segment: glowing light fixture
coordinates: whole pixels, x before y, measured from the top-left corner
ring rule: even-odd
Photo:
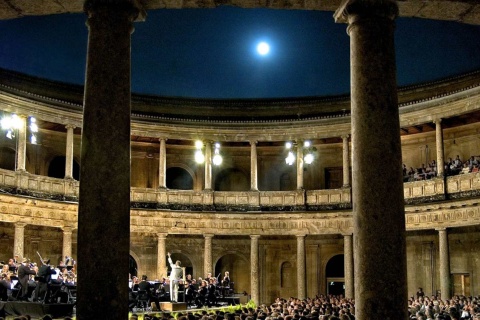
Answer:
[[[195,143],[195,146],[197,150],[195,152],[194,159],[195,157],[195,162],[200,164],[205,162],[205,157],[202,150],[203,148],[203,142],[199,140],[198,139]]]
[[[223,158],[220,153],[220,143],[216,142],[218,143],[215,143],[214,155],[212,160],[214,165],[218,166],[222,164],[223,160]]]
[[[6,137],[10,139],[16,138],[15,137],[15,130],[16,130],[20,129],[22,125],[22,120],[15,114],[10,115],[12,116],[5,116],[1,121],[1,125],[2,129],[7,130]]]
[[[315,154],[317,150],[314,146],[313,148],[310,140],[305,140],[303,143],[303,150],[304,158],[303,156],[304,162],[304,163],[308,165],[313,163],[315,159]],[[295,154],[294,152],[297,147],[296,143],[292,142],[286,142],[285,146],[288,151],[286,159],[285,157],[286,164],[291,165],[295,163],[296,159]]]
[[[296,158],[293,152],[291,151],[289,151],[287,157],[285,158],[286,164],[290,165],[294,165],[292,164],[294,163]]]

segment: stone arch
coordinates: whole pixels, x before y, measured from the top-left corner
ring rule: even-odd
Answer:
[[[56,155],[51,158],[48,162],[47,170],[47,174],[50,178],[51,177],[62,179],[65,177],[65,171],[66,157],[62,155]],[[79,180],[79,178],[80,166],[76,160],[73,160],[73,168],[72,173],[73,177],[75,180]]]
[[[196,269],[192,259],[191,259],[190,255],[186,253],[181,250],[171,251],[171,258],[174,263],[177,260],[181,261],[181,267],[185,267],[185,278],[187,274],[192,274],[193,277],[194,273],[195,268]],[[167,273],[168,275],[171,270],[167,260]]]
[[[345,282],[344,277],[345,277],[344,270],[344,264],[345,266],[344,258],[344,254],[340,253],[332,256],[327,261],[325,268],[325,275],[327,286],[327,294],[332,294],[337,295],[346,293],[344,286]]]
[[[183,168],[175,166],[171,166],[166,171],[166,186],[168,189],[187,190],[193,190],[194,182],[192,175],[188,171]]]
[[[218,172],[215,177],[215,181],[214,190],[217,191],[246,191],[250,190],[250,177],[242,170],[238,168],[231,167],[229,168],[225,168]]]
[[[230,278],[233,283],[233,288],[234,292],[239,292],[250,291],[250,273],[245,271],[250,269],[249,260],[242,254],[232,251],[228,251],[230,252],[226,252],[217,259],[214,265],[214,276],[218,276],[220,281],[223,279],[225,271],[229,271],[230,275]]]
[[[136,273],[135,275],[138,276],[145,273],[145,270],[142,269],[141,260],[139,256],[134,252],[131,249],[128,256],[133,259],[136,265],[136,269],[137,269],[135,273]],[[130,270],[128,271],[133,275],[134,275]],[[130,264],[129,263],[129,267],[130,269]]]
[[[0,148],[0,168],[8,170],[15,171],[16,161],[16,152],[14,148],[4,146]]]

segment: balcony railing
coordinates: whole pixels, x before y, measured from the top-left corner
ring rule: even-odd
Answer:
[[[309,211],[347,209],[352,207],[351,188],[316,190],[270,191],[218,191],[206,190],[200,191],[139,188],[131,188],[131,198],[132,208],[208,211]],[[79,181],[68,179],[61,179],[35,175],[25,172],[17,172],[0,169],[0,191],[4,193],[27,196],[43,199],[78,202],[79,193]],[[480,173],[472,173],[442,178],[404,183],[404,196],[406,204],[413,204],[480,196]]]

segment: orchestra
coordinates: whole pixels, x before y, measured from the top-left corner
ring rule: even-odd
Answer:
[[[75,303],[75,298],[69,289],[76,289],[76,263],[72,258],[66,257],[71,264],[65,265],[62,260],[56,267],[50,266],[50,259],[42,259],[38,253],[40,259],[41,265],[40,267],[25,256],[21,261],[17,255],[9,259],[7,263],[0,261],[0,266],[1,270],[0,277],[0,301],[27,301],[34,302],[41,301],[42,303],[57,302],[62,302]]]
[[[38,254],[40,258],[40,267],[34,262],[27,258],[20,259],[17,255],[7,261],[0,261],[0,301],[25,301],[47,303],[75,303],[76,275],[76,261],[67,256],[55,266],[50,265],[50,259],[44,259]],[[209,272],[204,280],[200,277],[196,279],[189,274],[178,281],[179,291],[178,301],[185,302],[189,308],[193,306],[199,308],[206,306],[214,306],[233,291],[233,283],[227,270],[221,279],[220,274],[216,277]],[[171,301],[170,292],[170,277],[149,281],[145,275],[141,282],[136,275],[129,275],[129,285],[130,293],[129,298],[130,310],[138,306],[138,291],[148,291],[148,302],[156,302],[156,308],[160,301],[164,302]]]

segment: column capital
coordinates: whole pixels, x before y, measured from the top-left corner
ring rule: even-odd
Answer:
[[[351,21],[350,17],[353,15],[367,17],[373,17],[373,16],[391,19],[392,20],[398,16],[399,12],[398,6],[395,0],[386,0],[380,1],[366,0],[344,0],[335,12],[334,17],[336,23],[351,23],[356,21]]]
[[[64,233],[68,233],[68,232],[72,233],[74,228],[71,226],[62,226],[61,229]]]
[[[299,234],[295,235],[297,237],[297,239],[300,238],[305,238],[306,236],[306,234]]]
[[[159,137],[158,140],[160,141],[164,140],[162,141],[167,141],[168,139],[168,137]]]
[[[353,232],[342,232],[341,234],[343,237],[352,236],[353,236]]]
[[[436,120],[435,118],[433,122],[437,125],[438,125],[442,122],[442,118],[437,118]]]
[[[349,136],[350,138],[350,134],[345,134],[341,135],[342,140],[347,140],[348,141]]]
[[[25,227],[27,224],[28,223],[22,222],[15,222],[15,228],[25,228]]]
[[[250,235],[250,238],[253,240],[258,240],[260,237],[260,235]]]
[[[146,16],[146,12],[143,6],[138,0],[123,0],[119,1],[105,0],[86,0],[83,8],[85,13],[89,14],[93,11],[98,10],[102,8],[110,8],[116,10],[120,10],[125,9],[130,10],[130,14],[133,21],[144,21]]]
[[[214,236],[214,234],[204,234],[204,236],[203,234],[204,238],[213,238]]]
[[[250,145],[257,145],[258,144],[258,140],[249,140]]]
[[[158,240],[165,239],[166,239],[168,235],[168,233],[157,233],[156,236],[157,234],[157,238]]]
[[[438,228],[435,228],[436,231],[446,231],[449,229],[446,227],[442,227]]]
[[[74,129],[77,127],[73,124],[66,124],[65,127],[67,129]]]

